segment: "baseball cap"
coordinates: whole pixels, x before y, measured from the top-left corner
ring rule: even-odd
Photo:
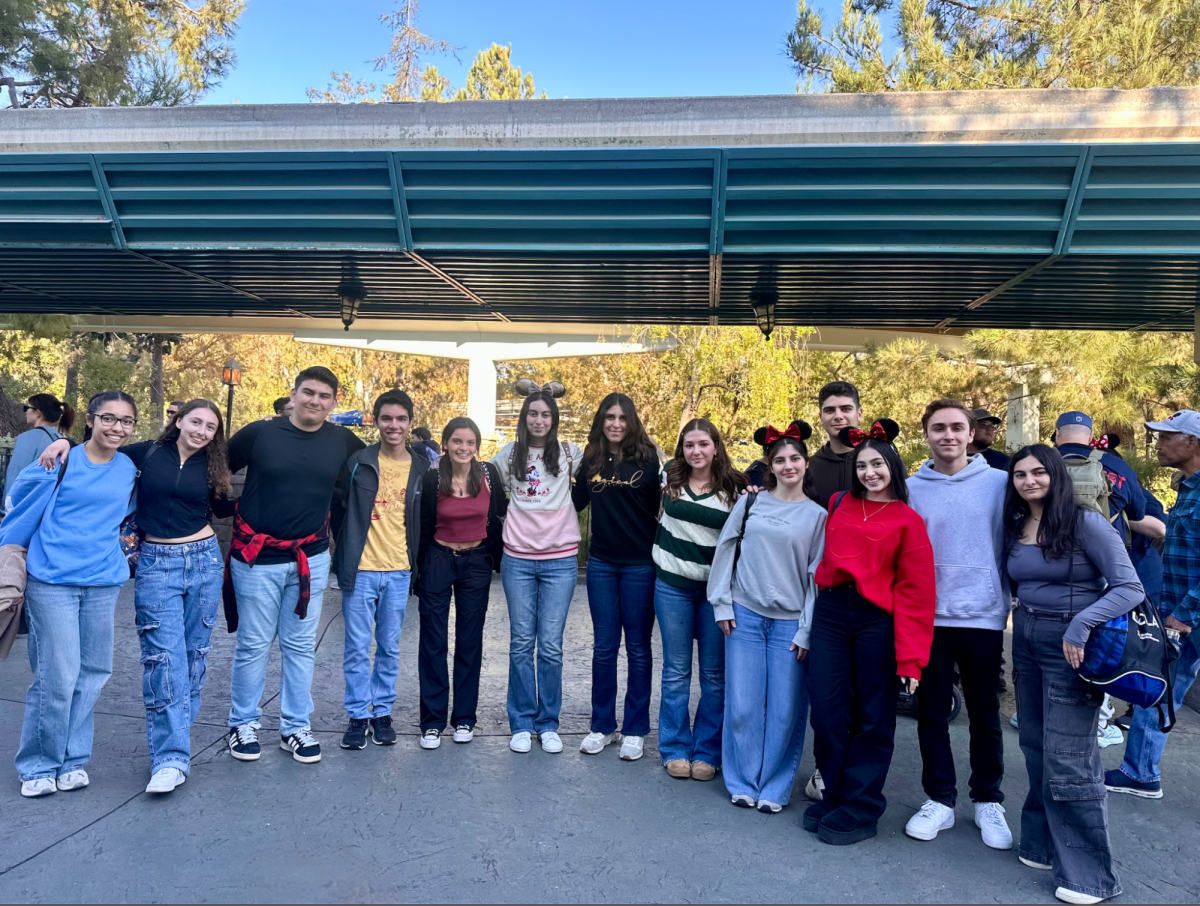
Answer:
[[[1061,414],[1058,418],[1055,425],[1056,429],[1066,426],[1079,426],[1088,428],[1089,430],[1093,428],[1093,422],[1090,416],[1080,411],[1072,411]]]
[[[1188,434],[1200,438],[1200,412],[1185,409],[1177,411],[1162,421],[1145,423],[1146,428],[1153,431]]]
[[[1002,423],[1002,419],[991,414],[988,410],[982,408],[972,409],[970,414],[976,422],[991,422],[998,426]]]

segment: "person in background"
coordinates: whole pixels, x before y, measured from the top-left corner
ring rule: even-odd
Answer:
[[[1142,522],[1146,514],[1145,494],[1135,472],[1120,456],[1106,451],[1107,440],[1093,441],[1093,420],[1086,414],[1077,410],[1061,414],[1056,422],[1054,445],[1065,459],[1087,459],[1094,449],[1101,450],[1100,463],[1111,484],[1109,499],[1109,520],[1128,547],[1128,530],[1157,535],[1157,529]]]
[[[857,428],[862,418],[862,409],[857,388],[852,384],[844,381],[833,381],[819,390],[818,403],[820,422],[829,440],[813,455],[807,473],[805,494],[822,508],[827,508],[830,500],[836,494],[850,489],[853,481],[852,461],[854,450],[840,440],[840,433],[847,428]]]
[[[294,403],[290,395],[278,398],[274,401],[273,406],[275,416],[290,417],[295,407]]]
[[[710,781],[721,766],[725,681],[725,644],[707,595],[707,583],[719,536],[747,480],[731,464],[719,430],[707,419],[691,419],[681,430],[673,458],[665,468],[663,504],[652,553],[656,572],[654,604],[662,641],[663,660],[658,735],[660,757],[669,776]],[[698,658],[700,694],[693,724],[689,708],[694,647]]]
[[[18,475],[29,465],[34,462],[51,443],[69,432],[75,420],[75,412],[69,404],[60,401],[48,392],[32,395],[23,407],[26,422],[30,429],[17,436],[5,474],[3,489],[3,497],[0,501],[0,514],[6,512],[9,493]]]
[[[1179,658],[1171,664],[1173,703],[1176,710],[1180,709],[1200,670],[1200,645],[1194,629],[1200,625],[1200,443],[1200,413],[1193,410],[1179,410],[1163,421],[1146,423],[1147,430],[1156,432],[1156,452],[1159,465],[1179,470],[1178,497],[1167,518],[1166,536],[1162,546],[1162,589],[1157,604],[1167,629],[1179,634]],[[1159,730],[1157,709],[1135,708],[1126,743],[1125,755],[1120,768],[1106,772],[1104,782],[1109,791],[1150,799],[1162,798],[1160,763],[1168,735]]]
[[[419,616],[420,620],[418,667],[420,690],[421,748],[438,749],[449,711],[450,683],[447,667],[449,613],[452,593],[455,607],[454,702],[450,717],[455,743],[470,743],[476,723],[483,648],[483,639],[492,571],[498,567],[502,549],[501,533],[508,504],[500,475],[491,463],[477,460],[482,436],[474,420],[456,416],[444,428],[441,442],[446,451],[436,467],[425,473],[421,493]]]
[[[757,428],[753,436],[753,443],[761,447],[761,456],[748,467],[744,474],[750,487],[764,487],[767,475],[770,471],[770,466],[767,457],[765,438],[767,427]]]
[[[433,440],[430,430],[422,425],[413,429],[412,434],[416,439],[411,446],[411,450],[425,456],[432,464],[436,465],[441,454],[441,451],[437,442]]]
[[[562,696],[562,660],[565,625],[578,578],[578,546],[581,539],[578,518],[571,499],[571,484],[582,466],[583,452],[576,445],[558,440],[559,410],[556,399],[566,392],[562,384],[553,381],[543,386],[523,378],[515,388],[525,396],[517,423],[517,441],[505,445],[491,460],[509,495],[509,508],[503,531],[504,552],[500,570],[510,618],[510,639],[507,707],[511,736],[509,748],[517,754],[531,751],[533,734],[537,733],[543,751],[556,755],[564,749],[558,733]]]
[[[866,432],[844,427],[839,440],[853,449],[853,489],[836,495],[829,506],[824,555],[815,577],[819,589],[812,618],[809,690],[816,762],[825,784],[823,799],[805,810],[803,826],[829,845],[849,845],[874,837],[886,804],[883,790],[894,748],[898,683],[910,694],[915,693],[930,655],[936,599],[933,550],[922,518],[909,507],[904,465],[893,443],[899,429],[894,422],[881,418]]]
[[[917,695],[923,787],[928,799],[906,825],[907,836],[928,842],[954,825],[957,796],[956,775],[949,728],[955,671],[959,672],[970,725],[970,796],[974,806],[974,820],[987,847],[1010,850],[1014,841],[1004,816],[1002,782],[1004,767],[997,676],[1002,670],[1004,634],[1011,608],[1011,595],[1006,578],[1002,514],[1007,478],[979,454],[967,455],[974,437],[973,417],[958,400],[942,399],[928,404],[922,419],[923,433],[932,455],[907,482],[910,506],[923,518],[933,550],[936,581],[936,608],[932,646]]]
[[[347,459],[365,446],[349,429],[325,420],[337,401],[338,379],[327,367],[313,366],[298,373],[291,398],[296,406],[291,416],[259,420],[244,426],[228,442],[231,474],[247,467],[246,483],[236,512],[224,584],[225,612],[228,628],[238,633],[231,678],[231,704],[226,742],[232,757],[240,761],[258,761],[262,751],[257,736],[268,659],[272,642],[278,639],[281,656],[280,705],[280,747],[304,765],[321,761],[320,747],[309,725],[313,706],[311,691],[317,633],[329,568],[329,527],[334,503],[333,525],[341,522],[340,501],[333,501],[333,489]]]
[[[823,553],[826,513],[803,494],[807,457],[806,440],[812,428],[800,421],[781,432],[769,427],[766,436],[771,464],[766,491],[743,495],[734,506],[720,535],[707,588],[717,626],[725,636],[726,684],[722,757],[726,788],[733,804],[774,815],[789,803],[802,750],[808,707],[807,664],[815,589],[814,573]]]
[[[967,449],[967,454],[971,456],[981,454],[991,468],[1007,473],[1009,458],[1006,454],[993,448],[996,433],[1002,424],[1002,420],[985,409],[977,408],[969,413],[975,424],[973,438]]]
[[[175,400],[170,402],[167,408],[164,428],[170,427],[181,409],[184,405],[184,401]]]
[[[1095,627],[1134,608],[1145,595],[1121,540],[1103,515],[1080,505],[1074,497],[1071,477],[1062,457],[1049,446],[1038,444],[1023,448],[1012,457],[1004,509],[1008,576],[1015,584],[1019,605],[1013,620],[1014,675],[1020,718],[1019,732],[1030,788],[1021,813],[1020,862],[1033,869],[1053,870],[1057,898],[1068,903],[1091,904],[1122,893],[1112,860],[1102,762],[1096,737],[1098,713],[1103,695],[1078,675],[1090,632]]]
[[[137,410],[133,399],[119,390],[94,395],[86,409],[86,423],[92,434],[70,462],[51,472],[34,462],[21,471],[10,493],[12,505],[0,528],[0,545],[14,544],[27,548],[26,608],[30,627],[28,651],[33,680],[27,691],[23,725],[15,761],[23,796],[31,798],[84,788],[91,782],[85,768],[92,754],[94,704],[112,672],[114,643],[114,609],[121,585],[129,579],[129,566],[119,544],[119,526],[132,507],[137,471],[132,461],[118,450],[136,426]]]
[[[333,566],[342,594],[342,610],[345,627],[343,665],[345,680],[344,704],[350,721],[340,747],[353,750],[365,749],[368,735],[376,745],[394,745],[397,737],[391,718],[399,669],[399,646],[409,593],[414,583],[420,543],[420,507],[423,478],[431,466],[424,456],[413,456],[406,446],[414,411],[412,399],[401,390],[388,390],[374,400],[373,414],[380,441],[354,454],[346,461],[333,493],[341,501],[345,515],[337,531]],[[375,641],[375,662],[372,670],[370,655],[372,635]]]
[[[578,512],[591,505],[591,540],[586,574],[589,605],[594,630],[591,731],[580,744],[584,754],[598,754],[612,742],[621,740],[621,760],[638,760],[644,753],[644,738],[650,730],[649,710],[653,681],[654,567],[652,554],[660,499],[660,465],[657,448],[646,432],[630,397],[614,392],[603,399],[593,419],[581,468],[571,495]],[[616,732],[617,662],[623,633],[628,666],[622,735]]]

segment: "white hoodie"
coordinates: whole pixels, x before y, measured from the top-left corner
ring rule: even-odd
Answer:
[[[992,469],[981,454],[969,456],[967,466],[952,476],[935,471],[930,459],[907,482],[911,506],[924,520],[934,553],[937,603],[934,625],[1001,630],[1005,629],[1011,607],[1011,595],[1007,579],[1003,535],[1002,512],[1008,473]]]

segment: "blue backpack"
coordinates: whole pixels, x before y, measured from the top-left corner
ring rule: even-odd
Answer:
[[[1159,712],[1159,729],[1167,733],[1176,723],[1172,693],[1171,664],[1179,655],[1177,648],[1167,636],[1161,617],[1155,604],[1147,597],[1130,611],[1092,629],[1085,648],[1084,660],[1078,672],[1084,681],[1110,695],[1142,708],[1157,708]]]

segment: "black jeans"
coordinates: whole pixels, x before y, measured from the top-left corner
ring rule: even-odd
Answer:
[[[876,823],[887,807],[883,789],[893,753],[898,691],[895,655],[894,621],[892,615],[865,600],[850,585],[819,591],[814,610],[808,679],[816,762],[825,784],[824,801],[851,814],[861,827]]]
[[[922,785],[928,798],[954,809],[957,798],[956,775],[948,728],[952,702],[952,687],[956,662],[960,671],[964,700],[970,724],[970,794],[972,802],[1002,802],[1003,742],[1000,719],[997,676],[1002,667],[1003,630],[936,626],[934,632],[929,664],[923,671],[917,694],[919,740],[923,766]]]
[[[447,665],[449,612],[452,591],[455,604],[454,707],[451,723],[454,727],[476,725],[483,644],[483,636],[492,571],[491,559],[480,547],[458,552],[435,543],[431,545],[422,568],[419,595],[420,630],[418,662],[421,730],[446,729],[450,686]]]
[[[1013,653],[1020,741],[1029,777],[1029,791],[1021,815],[1020,856],[1053,867],[1055,883],[1068,889],[1106,899],[1121,894],[1121,886],[1113,865],[1107,829],[1107,796],[1097,738],[1098,712],[1104,695],[1082,681],[1063,656],[1062,639],[1070,618],[1065,614],[1037,614],[1021,605],[1014,618]]]

